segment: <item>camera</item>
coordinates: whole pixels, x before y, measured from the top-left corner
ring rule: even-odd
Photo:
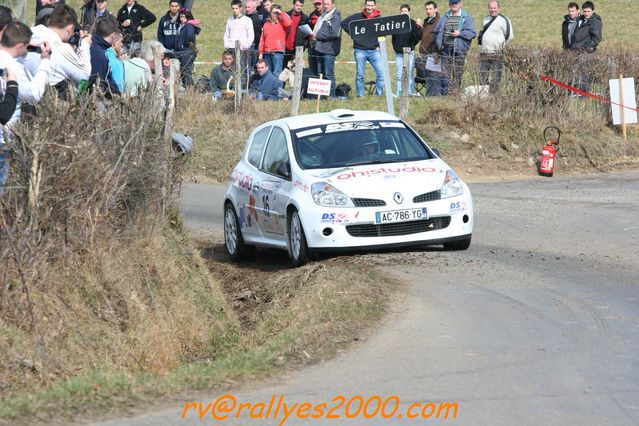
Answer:
[[[27,51],[30,52],[39,54],[43,51],[42,50],[40,46],[29,46],[31,45],[27,46]]]

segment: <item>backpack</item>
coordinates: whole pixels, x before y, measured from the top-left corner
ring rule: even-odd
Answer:
[[[349,94],[352,89],[350,85],[345,83],[340,83],[342,84],[337,85],[335,89],[335,96],[338,98],[343,100],[349,98]]]

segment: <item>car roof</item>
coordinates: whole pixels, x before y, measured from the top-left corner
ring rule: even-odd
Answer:
[[[337,109],[329,112],[294,116],[285,118],[271,122],[270,124],[284,124],[292,130],[321,125],[343,122],[381,120],[400,122],[398,118],[386,112],[378,111],[354,111],[346,109]]]

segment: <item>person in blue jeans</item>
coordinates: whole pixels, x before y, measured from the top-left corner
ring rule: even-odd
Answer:
[[[403,56],[403,48],[410,48],[408,69],[409,77],[409,96],[415,96],[415,46],[420,42],[422,35],[421,27],[411,18],[411,29],[410,33],[396,34],[392,36],[392,43],[396,59],[396,95],[399,97],[402,93]],[[410,7],[407,3],[400,6],[400,14],[410,15]]]
[[[336,83],[334,71],[335,63],[335,58],[339,55],[341,48],[341,15],[338,9],[335,8],[333,0],[323,0],[323,12],[317,21],[314,27],[312,36],[315,43],[315,50],[318,57],[318,72],[324,75],[322,77],[331,81],[331,98],[335,98],[335,89]]]
[[[465,63],[466,56],[470,49],[472,40],[476,37],[477,33],[472,15],[462,9],[462,0],[449,0],[449,5],[450,9],[440,20],[435,32],[435,39],[437,47],[441,52],[442,62],[442,69],[444,78],[442,91],[444,95],[459,92],[461,86]]]
[[[367,61],[371,64],[376,74],[376,93],[378,96],[384,94],[384,80],[381,56],[377,37],[371,36],[354,39],[354,55],[356,63],[356,93],[357,97],[363,97],[365,94],[365,83],[364,81]],[[381,16],[381,12],[375,8],[375,0],[366,0],[363,11],[350,16],[343,20],[341,24],[343,30],[349,34],[349,22],[364,19],[373,19]]]

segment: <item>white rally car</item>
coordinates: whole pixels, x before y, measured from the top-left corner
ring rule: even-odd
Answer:
[[[473,227],[473,208],[471,195],[467,186],[447,164],[406,123],[385,112],[336,110],[332,112],[285,118],[262,124],[252,132],[241,159],[232,174],[224,200],[224,228],[226,249],[233,260],[239,260],[253,254],[256,245],[287,250],[294,266],[302,265],[313,252],[431,245],[442,244],[446,250],[464,250],[470,246]]]

